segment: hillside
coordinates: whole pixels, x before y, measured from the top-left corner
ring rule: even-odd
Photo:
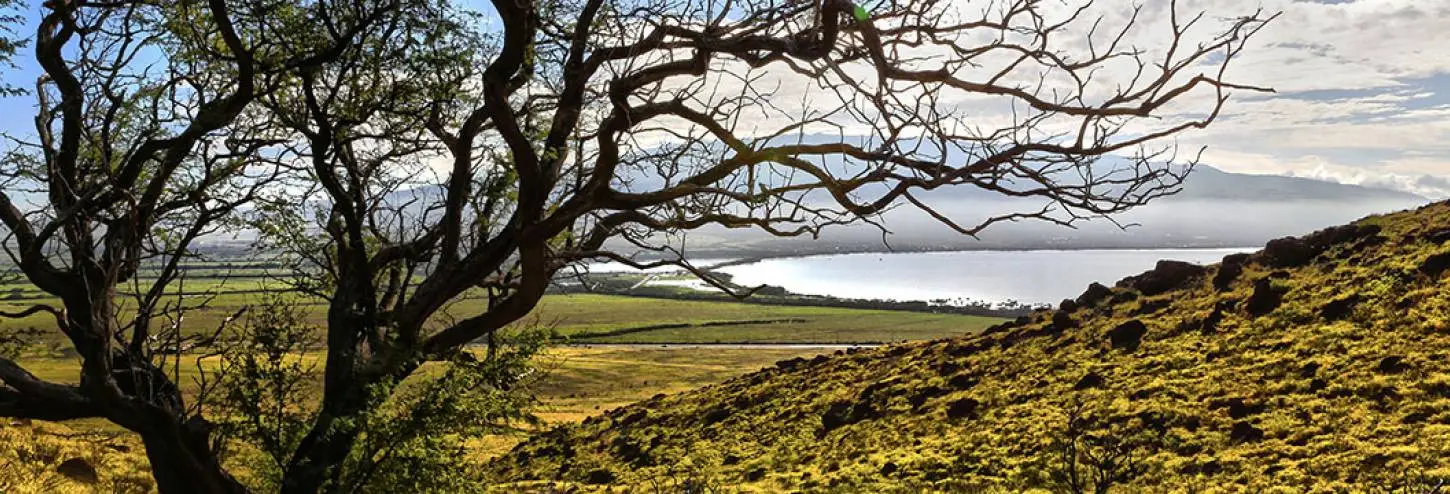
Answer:
[[[1294,239],[1277,239],[1256,254],[1231,256],[1208,268],[1170,262],[1109,288],[1097,284],[1062,308],[991,328],[984,335],[900,345],[807,360],[795,359],[715,386],[648,400],[537,437],[491,463],[499,480],[528,485],[728,486],[725,491],[911,492],[1049,489],[1069,492],[1072,477],[1087,478],[1095,467],[1108,473],[1115,491],[1282,492],[1386,490],[1408,484],[1425,486],[1450,475],[1450,284],[1443,275],[1450,263],[1450,203],[1436,203],[1416,210],[1375,217]]]

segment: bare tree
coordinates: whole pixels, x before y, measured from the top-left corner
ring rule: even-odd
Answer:
[[[531,311],[561,271],[600,259],[641,267],[678,265],[725,290],[727,286],[689,263],[674,240],[678,234],[706,227],[753,228],[779,236],[813,236],[833,225],[875,221],[895,205],[918,208],[959,233],[974,235],[994,223],[1028,219],[1064,224],[1111,215],[1176,191],[1195,160],[1174,163],[1173,147],[1149,145],[1215,121],[1231,90],[1263,90],[1225,80],[1227,67],[1270,18],[1258,13],[1222,20],[1181,16],[1169,5],[1166,25],[1143,25],[1138,8],[1108,9],[1116,18],[1095,17],[1092,4],[1066,9],[1030,0],[971,5],[931,0],[892,2],[868,10],[844,0],[805,2],[769,0],[522,1],[493,1],[499,27],[481,33],[441,4],[438,19],[404,27],[352,59],[297,73],[297,90],[274,95],[266,104],[292,137],[288,155],[307,164],[307,193],[268,209],[272,247],[290,247],[300,272],[321,279],[304,287],[328,299],[327,358],[321,412],[287,468],[286,492],[313,492],[326,485],[362,432],[353,423],[367,409],[369,390],[398,384],[427,360],[446,358],[477,339],[488,338]],[[1039,201],[1039,208],[960,221],[934,209],[929,191],[960,186]],[[446,308],[472,295],[487,299],[486,308],[459,316]]]
[[[266,189],[284,170],[251,159],[272,144],[266,137],[240,139],[232,135],[254,125],[246,110],[257,97],[278,89],[288,73],[337,58],[355,34],[397,5],[383,3],[357,8],[354,3],[207,0],[182,2],[52,0],[44,3],[34,38],[34,57],[43,71],[31,90],[37,104],[32,136],[9,136],[10,149],[0,166],[0,220],[4,226],[3,250],[31,283],[59,300],[60,306],[40,302],[7,318],[47,312],[83,362],[77,386],[43,381],[9,359],[0,359],[0,416],[58,420],[101,417],[141,435],[158,487],[164,492],[233,492],[245,490],[219,465],[206,422],[179,392],[175,355],[161,348],[182,338],[178,318],[187,308],[168,288],[181,274],[181,262],[196,255],[194,244],[199,237],[217,231],[240,208]]]
[[[1269,19],[1257,14],[1218,21],[1180,17],[1172,6],[1165,26],[1140,24],[1136,7],[1102,19],[1090,5],[1068,9],[1031,0],[964,5],[936,0],[907,0],[865,8],[846,1],[714,0],[496,0],[497,27],[446,1],[218,0],[178,2],[53,0],[35,37],[36,56],[47,74],[37,84],[37,137],[6,157],[0,207],[8,253],[32,283],[59,298],[63,307],[39,305],[18,315],[48,312],[85,361],[76,386],[42,382],[10,360],[0,360],[0,415],[58,420],[101,416],[141,434],[162,492],[231,492],[243,490],[218,463],[203,417],[184,401],[155,343],[154,319],[191,243],[278,184],[318,193],[261,208],[275,219],[262,225],[270,240],[300,255],[300,270],[322,281],[303,287],[328,299],[324,388],[318,415],[284,469],[284,492],[337,490],[343,464],[364,433],[356,420],[425,361],[452,357],[471,341],[490,337],[531,311],[560,271],[593,260],[615,260],[636,266],[679,265],[724,288],[682,256],[675,235],[705,227],[754,228],[777,236],[813,236],[834,225],[876,221],[894,205],[920,209],[958,232],[972,235],[997,222],[1030,219],[1066,224],[1119,212],[1175,191],[1193,163],[1173,164],[1171,148],[1146,146],[1215,121],[1231,90],[1256,90],[1225,80],[1226,68]],[[1042,208],[960,221],[934,209],[930,191],[956,186],[1037,200]],[[142,265],[157,269],[124,318],[116,287],[135,280]],[[488,299],[486,308],[454,318],[448,305],[476,293]],[[29,185],[43,198],[16,202],[11,193]],[[658,261],[637,261],[640,251],[666,256]],[[410,15],[386,15],[406,5]]]

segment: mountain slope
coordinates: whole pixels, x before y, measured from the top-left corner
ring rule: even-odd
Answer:
[[[888,347],[788,362],[714,386],[672,396],[661,396],[535,437],[491,464],[500,481],[652,485],[721,485],[746,491],[899,492],[1064,489],[1069,465],[1081,472],[1096,463],[1081,453],[1115,457],[1133,467],[1104,468],[1122,478],[1108,482],[1126,491],[1297,492],[1361,490],[1420,481],[1410,475],[1450,476],[1450,280],[1450,203],[1436,203],[1417,210],[1379,216],[1295,239],[1276,240],[1254,255],[1236,255],[1208,268],[1172,263],[1109,287],[1095,286],[1062,308],[988,330],[984,335]]]
[[[1429,200],[1408,192],[1349,184],[1344,184],[1299,177],[1236,173],[1228,172],[1206,165],[1198,165],[1186,179],[1181,193],[1165,199],[1165,202],[1196,200],[1283,201],[1395,201],[1422,204]]]

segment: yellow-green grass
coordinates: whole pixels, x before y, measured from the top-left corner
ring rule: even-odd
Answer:
[[[823,343],[888,342],[936,338],[973,333],[1002,320],[990,317],[898,311],[769,305],[724,301],[695,301],[591,294],[547,295],[535,310],[518,324],[548,326],[574,339],[613,343]],[[191,296],[184,299],[189,305],[207,302],[205,306],[188,310],[183,320],[183,330],[190,333],[210,333],[240,308],[261,303],[262,293],[223,293],[210,298]],[[43,329],[54,327],[54,322],[47,313],[38,313],[22,319],[0,319],[0,331],[29,327]],[[444,311],[455,316],[464,316],[481,312],[487,302],[477,298],[464,298],[446,307]],[[320,326],[325,323],[326,306],[316,299],[302,299],[300,295],[292,295],[300,298],[307,322]],[[689,323],[693,327],[661,329],[590,339],[589,334],[615,332],[624,329]],[[55,301],[0,301],[0,311],[17,311],[37,302]],[[121,297],[122,315],[135,304]],[[750,321],[770,321],[766,323],[717,325]],[[50,338],[59,338],[55,331],[49,331]],[[157,326],[170,323],[158,320]]]
[[[594,489],[642,489],[677,465],[694,465],[716,486],[763,492],[1063,492],[1053,479],[1075,466],[1062,456],[1068,443],[1102,456],[1130,451],[1141,468],[1116,480],[1115,492],[1435,492],[1450,476],[1450,205],[1442,202],[1420,210],[1364,219],[1354,228],[1330,230],[1299,241],[1282,241],[1238,264],[1210,266],[1202,275],[1155,274],[1175,281],[1165,289],[1130,280],[1104,295],[974,337],[911,343],[753,373],[718,385],[637,403],[607,415],[537,436],[490,464],[501,480],[570,484],[598,483]]]
[[[734,376],[768,366],[778,360],[815,355],[826,349],[649,347],[598,347],[559,347],[550,350],[539,359],[543,375],[533,386],[539,400],[534,412],[549,426],[578,421],[660,393],[675,393],[720,382]],[[146,492],[150,487],[145,456],[137,437],[101,419],[90,419],[57,424],[38,421],[0,421],[0,493],[47,492]],[[21,363],[39,377],[58,382],[76,382],[80,364],[72,358],[28,358]],[[526,436],[522,433],[474,438],[471,444],[480,461],[503,453]],[[96,467],[99,483],[93,488],[73,481],[56,471],[61,463],[77,457]],[[195,359],[184,359],[181,371],[183,391],[189,394],[195,391]],[[302,358],[315,360],[320,357],[310,354]],[[202,366],[214,365],[214,360],[207,360]]]

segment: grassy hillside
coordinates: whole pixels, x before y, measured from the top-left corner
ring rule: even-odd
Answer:
[[[536,388],[539,403],[534,412],[547,424],[574,422],[661,393],[681,392],[765,367],[780,359],[814,355],[821,350],[798,348],[672,348],[566,347],[550,349],[539,361],[542,373]],[[60,424],[40,421],[0,419],[0,493],[86,493],[99,492],[134,493],[154,492],[145,453],[138,437],[98,418]],[[41,378],[61,382],[76,382],[80,364],[73,359],[53,358],[30,358],[21,362]],[[526,437],[526,430],[518,433],[473,438],[471,459],[480,462],[504,452]],[[187,358],[181,368],[183,391],[190,395],[195,389],[193,359]],[[235,473],[246,476],[247,465],[232,464]],[[214,364],[216,359],[207,359],[202,364]]]
[[[782,360],[776,367],[687,393],[656,397],[537,437],[491,463],[498,480],[524,485],[726,486],[733,491],[897,492],[1022,490],[1156,492],[1424,492],[1450,476],[1450,284],[1450,204],[1442,203],[1272,243],[1253,255],[1237,255],[1207,269],[1172,263],[1109,287],[1095,286],[1061,308],[990,329],[983,335],[907,344],[807,360]]]

